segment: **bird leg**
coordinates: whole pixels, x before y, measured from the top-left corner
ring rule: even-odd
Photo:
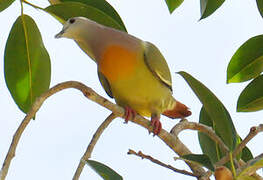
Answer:
[[[137,114],[138,113],[131,108],[127,106],[125,108],[124,120],[125,118],[125,123],[128,123],[129,120],[133,120]]]
[[[154,113],[151,117],[151,126],[153,126],[153,131],[154,135],[158,135],[160,132],[162,128],[162,126],[160,120],[160,116],[155,114]]]

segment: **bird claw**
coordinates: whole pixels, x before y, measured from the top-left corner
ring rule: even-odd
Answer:
[[[125,123],[128,123],[129,120],[133,120],[137,114],[136,111],[135,112],[132,108],[128,107],[125,107],[125,114],[124,115]]]
[[[154,136],[159,134],[162,128],[162,125],[160,121],[159,117],[152,117],[151,122],[151,126],[153,126],[153,132]]]

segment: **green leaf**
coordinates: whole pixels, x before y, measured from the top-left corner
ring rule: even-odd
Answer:
[[[213,13],[223,4],[225,0],[200,0],[201,17],[200,19],[203,19],[209,16]]]
[[[110,16],[98,9],[92,6],[77,2],[65,2],[57,4],[49,6],[45,10],[48,12],[56,18],[62,19],[62,21],[65,21],[72,17],[76,17],[81,16],[86,17],[90,19],[106,26],[108,26],[119,30],[126,31],[125,27],[121,25],[114,19]]]
[[[92,160],[88,160],[86,161],[89,166],[96,172],[105,180],[122,180],[123,178],[117,173],[109,167],[99,162]]]
[[[248,177],[252,174],[256,172],[259,169],[263,167],[263,155],[261,155],[257,157],[256,158],[249,161],[247,163],[245,167],[242,167],[242,168],[241,172],[240,170],[237,176],[237,179],[242,179],[242,180]]]
[[[47,50],[46,50],[42,41],[41,35],[33,19],[26,15],[24,15],[17,18],[17,19],[13,25],[11,30],[6,44],[4,58],[4,62],[5,80],[8,88],[14,100],[18,106],[23,112],[27,113],[35,99],[49,88],[50,83],[51,71],[50,59]]]
[[[237,134],[237,145],[239,145],[240,144],[242,140],[240,136]],[[240,153],[236,155],[236,159],[239,160],[241,159],[242,155],[242,150]]]
[[[251,38],[244,43],[235,53],[231,59],[228,66],[227,71],[227,83],[231,83],[242,82],[249,80],[258,76],[263,70],[263,35],[259,35]]]
[[[224,106],[212,92],[205,86],[199,81],[186,72],[181,71],[179,73],[187,82],[199,99],[203,105],[203,106],[211,119],[212,119],[214,126],[215,130],[219,133],[224,143],[228,146],[231,151],[235,148],[237,138],[236,131],[229,113],[228,112]]]
[[[241,159],[245,161],[246,162],[250,161],[249,160],[253,159],[253,156],[249,148],[247,147],[245,147],[244,149],[243,147]]]
[[[183,159],[198,163],[212,171],[214,171],[214,167],[210,159],[207,155],[201,154],[188,154],[183,156],[180,158],[184,158]]]
[[[15,0],[0,0],[0,12],[4,10],[10,6],[14,1]]]
[[[261,0],[256,0],[258,9],[260,13],[260,14],[263,18],[263,1]]]
[[[238,99],[237,106],[237,111],[240,112],[251,112],[261,110],[263,109],[263,75],[260,75],[248,84],[246,88],[242,91]]]
[[[166,3],[170,13],[171,15],[172,13],[175,9],[181,5],[184,0],[166,0]]]
[[[252,176],[244,176],[236,178],[238,180],[258,180],[260,179]]]
[[[246,162],[254,158],[253,157],[253,156],[251,152],[247,146],[243,148],[241,152],[242,153],[239,153],[236,157],[237,160],[240,160],[241,159],[245,161]],[[237,144],[239,145],[242,141],[241,137],[238,135],[238,140]]]
[[[220,151],[219,153],[218,145],[208,136],[204,133],[200,132],[198,132],[198,135],[199,143],[201,147],[203,153],[205,154],[211,159],[212,163],[216,163],[222,157]],[[205,110],[204,107],[202,107],[200,113],[199,119],[199,123],[206,125],[212,128],[214,127],[213,122]]]
[[[61,2],[79,2],[98,9],[99,10],[103,12],[109,16],[113,19],[121,26],[124,28],[124,31],[127,31],[123,22],[116,10],[106,1],[104,0],[61,0]]]

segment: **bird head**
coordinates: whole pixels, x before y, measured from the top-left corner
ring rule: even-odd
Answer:
[[[75,39],[76,41],[78,38],[79,33],[80,35],[82,28],[83,30],[82,26],[86,23],[88,19],[84,17],[75,17],[68,19],[64,24],[62,29],[59,33],[55,35],[55,38],[59,38],[64,37],[71,39]]]

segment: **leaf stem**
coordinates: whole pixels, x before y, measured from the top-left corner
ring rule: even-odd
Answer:
[[[36,5],[35,5],[31,3],[26,0],[21,0],[20,2],[22,3],[23,2],[37,9],[39,9],[45,11],[45,9]]]
[[[233,159],[233,153],[231,152],[229,152],[230,160],[231,167],[234,178],[236,178],[236,172]]]
[[[22,1],[24,0],[20,0],[21,8],[21,15],[23,15],[23,5]]]
[[[51,12],[50,12],[45,8],[43,8],[41,7],[31,3],[26,0],[20,0],[20,1],[22,5],[22,2],[26,4],[31,6],[32,7],[36,9],[39,9],[49,14],[55,18],[61,23],[64,24],[65,20],[64,20],[58,16]]]

